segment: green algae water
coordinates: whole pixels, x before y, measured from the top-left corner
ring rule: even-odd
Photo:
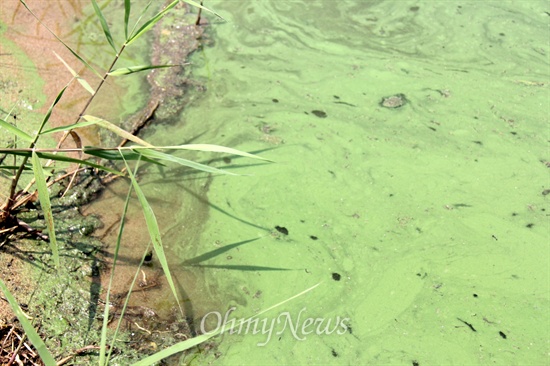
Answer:
[[[181,168],[151,169],[141,184],[155,206],[179,289],[189,296],[186,313],[196,319],[196,332],[216,329],[225,321],[238,326],[214,340],[201,355],[181,359],[182,363],[231,365],[306,364],[434,365],[439,364],[548,364],[549,302],[548,205],[550,155],[548,149],[549,81],[548,4],[535,1],[512,2],[210,1],[206,5],[224,16],[225,22],[209,16],[212,43],[193,55],[191,71],[206,89],[187,106],[176,125],[153,125],[150,141],[157,144],[213,143],[255,153],[276,163],[261,163],[243,158],[195,156],[203,162],[243,175],[206,177]],[[315,286],[319,286],[239,327],[238,322]]]
[[[247,177],[214,176],[207,195],[208,219],[198,239],[174,249],[186,269],[204,277],[203,295],[214,297],[220,306],[204,310],[201,325],[214,330],[223,320],[244,319],[319,283],[317,288],[260,316],[259,322],[220,336],[216,352],[205,353],[197,364],[208,361],[221,365],[308,364],[434,365],[439,364],[548,364],[549,257],[548,252],[548,150],[549,80],[548,9],[544,2],[530,1],[517,2],[209,1],[207,5],[221,14],[228,22],[209,18],[215,44],[193,55],[193,73],[204,81],[208,92],[183,112],[181,135],[260,154],[276,163],[265,164],[234,157],[215,164]],[[178,242],[178,234],[169,230],[166,242]]]
[[[206,91],[192,99],[175,125],[153,125],[145,137],[155,144],[214,143],[256,153],[276,163],[265,163],[234,157],[219,158],[196,154],[197,160],[243,175],[210,177],[180,168],[148,168],[140,183],[156,210],[178,288],[186,298],[186,315],[196,319],[195,331],[216,329],[225,321],[238,326],[209,344],[200,355],[182,359],[181,363],[230,365],[305,364],[433,365],[438,364],[548,364],[549,283],[548,206],[550,155],[548,149],[549,81],[548,4],[535,1],[510,2],[210,1],[206,4],[224,16],[226,23],[209,16],[212,43],[193,56],[192,72]],[[138,247],[147,245],[147,233],[135,231],[127,238],[123,264],[139,262]],[[136,85],[127,100],[129,114],[145,104]],[[241,326],[237,322],[305,291],[311,290]],[[83,23],[90,38],[81,42],[86,45],[102,35],[96,23]],[[168,295],[151,300],[168,309],[174,303]],[[128,226],[137,221],[141,209],[134,204]],[[111,205],[112,212],[122,207],[120,200]]]

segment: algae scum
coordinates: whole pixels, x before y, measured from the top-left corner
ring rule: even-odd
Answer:
[[[171,166],[161,169],[148,166],[141,173],[140,182],[157,215],[174,277],[185,301],[186,316],[193,319],[196,332],[218,328],[223,320],[240,321],[318,284],[312,290],[219,337],[198,355],[183,357],[181,362],[225,364],[384,364],[415,365],[450,364],[544,364],[548,362],[549,278],[547,193],[549,157],[547,148],[549,55],[546,3],[534,1],[513,3],[397,2],[280,2],[211,1],[206,4],[227,19],[226,23],[209,16],[213,44],[193,54],[191,69],[199,92],[185,99],[190,102],[173,123],[153,124],[145,137],[155,144],[212,143],[256,153],[277,163],[258,163],[235,157],[185,156],[247,176],[207,176]],[[147,235],[139,230],[139,210],[133,209],[127,252],[128,264],[146,248]],[[115,193],[97,204],[99,212],[106,207],[120,208],[122,194]],[[165,292],[158,295],[158,308],[168,309],[174,304]]]
[[[221,2],[207,3],[227,19],[227,23],[213,23],[215,46],[193,56],[195,75],[202,74],[208,91],[205,97],[183,111],[181,134],[259,154],[277,162],[269,165],[249,165],[242,158],[218,163],[247,177],[215,177],[208,191],[209,217],[199,241],[174,249],[183,261],[194,255],[194,272],[201,268],[206,288],[215,287],[224,305],[205,312],[207,328],[217,328],[219,317],[239,320],[286,299],[320,282],[316,289],[260,316],[256,333],[252,326],[223,335],[216,364],[517,364],[545,364],[548,356],[548,210],[547,206],[548,172],[548,8],[543,2],[497,3],[415,2]],[[166,241],[178,240],[177,234],[168,235]]]

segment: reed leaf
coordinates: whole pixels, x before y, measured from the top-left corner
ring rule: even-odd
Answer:
[[[115,270],[117,262],[119,250],[121,246],[125,223],[132,190],[132,186],[130,186],[126,197],[120,222],[119,230],[115,247],[109,282],[105,299],[106,304],[109,304],[110,300],[110,293],[114,279]],[[105,358],[106,352],[107,332],[109,321],[109,306],[105,306],[103,322],[100,341],[100,355],[99,366],[107,365],[111,352],[114,347],[111,345],[107,358]],[[118,330],[118,325],[113,339],[113,343],[116,338],[116,333]],[[122,320],[122,315],[119,319]],[[131,288],[133,288],[133,283]]]
[[[37,150],[35,151],[39,158],[72,163],[81,164],[102,170],[117,175],[122,175],[122,173],[114,169],[98,164],[92,162],[88,160],[85,160],[73,158],[62,155],[45,152],[41,152]],[[22,156],[28,158],[32,156],[33,149],[0,149],[0,154],[3,153],[13,155]],[[64,152],[63,149],[59,149],[59,152]],[[74,148],[69,150],[74,151]],[[119,160],[121,158],[118,156]]]
[[[54,133],[59,132],[67,131],[79,128],[90,126],[95,124],[95,122],[91,121],[83,121],[85,122],[80,122],[69,125],[63,126],[58,127],[49,129],[42,132],[41,135],[46,135]]]
[[[191,5],[199,8],[211,13],[215,15],[221,19],[225,21],[225,20],[222,16],[210,9],[192,0],[181,0]]]
[[[185,144],[187,145],[166,146],[162,146],[162,149],[177,150],[189,150],[209,152],[225,153],[233,155],[241,156],[256,159],[272,162],[272,160],[255,155],[245,152],[231,148],[217,145],[205,144]],[[138,149],[137,147],[134,149]]]
[[[126,160],[124,160],[125,164],[135,192],[142,207],[143,212],[148,230],[156,256],[160,263],[170,288],[181,312],[183,316],[183,311],[181,305],[171,274],[163,248],[159,227],[154,213],[129,166]]]
[[[134,34],[134,32],[136,28],[145,14],[146,14],[149,9],[151,5],[153,0],[149,0],[147,4],[142,10],[130,33],[130,34]],[[128,40],[128,35],[126,35],[126,43]]]
[[[165,358],[186,350],[206,341],[211,338],[219,334],[223,331],[229,331],[236,326],[241,324],[236,322],[234,323],[227,323],[213,331],[198,336],[176,344],[158,352],[137,362],[132,366],[144,366],[153,364],[160,361]],[[286,303],[311,291],[321,284],[317,282],[317,284],[289,298],[267,308],[259,312],[253,316],[245,320],[242,320],[243,324],[265,313]],[[227,327],[224,325],[229,324]]]
[[[37,351],[41,359],[46,366],[55,366],[56,362],[54,358],[37,332],[20,307],[18,303],[7,287],[4,282],[0,279],[0,289],[3,293],[11,308],[17,317],[23,328],[25,333]]]
[[[15,126],[9,123],[2,119],[0,119],[0,127],[1,127],[7,130],[21,139],[28,142],[31,142],[35,139],[29,135]]]
[[[49,232],[49,242],[56,269],[59,269],[60,265],[59,255],[55,232],[53,216],[48,189],[43,170],[37,153],[33,151],[32,154],[32,164],[40,203]]]
[[[175,64],[171,64],[167,65],[139,65],[127,67],[124,67],[116,69],[108,73],[108,75],[113,76],[118,76],[131,74],[139,72],[144,71],[155,69],[173,67],[179,66],[183,66],[184,65]]]
[[[233,173],[206,165],[189,160],[177,157],[172,155],[149,149],[133,149],[137,152],[148,158],[157,160],[163,160],[173,162],[185,166],[198,170],[204,171],[210,173],[218,174],[235,175],[239,175],[234,173]]]
[[[166,7],[166,8],[158,13],[152,18],[149,20],[142,26],[132,35],[129,38],[126,42],[126,45],[130,45],[132,43],[145,33],[164,17],[164,15],[172,9],[181,0],[175,0]]]
[[[104,128],[113,132],[122,138],[136,143],[148,147],[152,147],[154,146],[145,141],[135,136],[121,128],[107,121],[100,118],[88,115],[84,115],[82,118],[87,121],[100,126]]]
[[[34,145],[38,139],[47,122],[48,122],[50,118],[54,108],[58,103],[63,95],[65,91],[70,84],[72,82],[69,82],[58,94],[45,115],[36,135],[35,136],[32,145]],[[35,146],[30,146],[33,147]]]
[[[157,165],[165,166],[156,160],[143,156],[139,153],[126,149],[122,148],[112,149],[105,149],[93,147],[85,147],[84,152],[90,155],[96,156],[108,160],[137,160],[141,159],[148,162]]]
[[[115,350],[115,341],[117,341],[117,336],[121,326],[124,320],[123,316],[125,313],[129,303],[132,293],[132,289],[133,289],[138,278],[142,267],[146,257],[149,252],[150,246],[150,242],[143,254],[142,258],[133,278],[132,282],[129,287],[130,291],[128,291],[126,298],[121,310],[121,315],[117,323],[117,326],[113,335],[112,340],[107,358],[109,360],[113,350]]]
[[[168,357],[191,348],[204,342],[217,335],[217,333],[209,333],[200,335],[176,344],[170,347],[164,349],[133,364],[133,366],[148,366],[156,363]]]
[[[131,0],[124,0],[125,13],[124,14],[124,26],[125,36],[125,40],[128,39],[128,29],[129,19],[131,11]]]
[[[108,42],[111,46],[116,54],[117,54],[117,50],[112,37],[109,27],[105,18],[101,10],[97,4],[96,0],[92,0],[92,4],[97,17],[99,20],[103,30],[106,38]]]
[[[1,164],[0,169],[5,170],[11,170],[18,169],[21,167],[18,165],[2,165]],[[24,165],[23,168],[23,170],[32,170],[32,167],[28,166],[29,165]]]
[[[73,76],[84,88],[86,90],[93,96],[96,93],[93,89],[85,79],[81,78],[79,74],[74,71],[54,50],[54,55],[60,60]]]

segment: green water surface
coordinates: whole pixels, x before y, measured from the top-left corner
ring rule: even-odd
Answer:
[[[205,4],[224,16],[226,22],[209,15],[212,44],[193,56],[193,72],[204,84],[207,92],[184,110],[179,126],[156,126],[157,138],[167,145],[188,141],[219,144],[255,153],[272,160],[272,164],[240,158],[212,161],[213,165],[247,176],[216,176],[207,188],[208,217],[202,233],[189,242],[181,232],[167,230],[165,242],[175,256],[174,264],[204,281],[197,291],[219,305],[196,314],[198,320],[207,315],[209,329],[216,328],[215,314],[236,307],[230,318],[248,317],[319,283],[315,289],[260,316],[267,325],[275,321],[272,334],[242,330],[219,337],[216,351],[205,352],[195,363],[211,362],[221,365],[325,365],[329,364],[380,365],[427,365],[456,364],[541,365],[549,363],[549,323],[548,178],[549,55],[548,3],[541,1],[489,2],[419,1],[209,1]],[[169,179],[155,186],[166,205],[189,192],[179,187],[167,194]],[[408,103],[399,108],[385,108],[380,104],[384,97],[403,94]]]

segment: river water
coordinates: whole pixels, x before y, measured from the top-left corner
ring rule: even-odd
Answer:
[[[208,219],[197,241],[178,250],[190,271],[201,270],[205,291],[224,305],[203,311],[211,328],[234,306],[228,320],[246,318],[319,283],[315,289],[259,317],[257,332],[245,327],[221,338],[220,357],[205,356],[220,365],[249,364],[543,364],[548,358],[547,330],[549,297],[548,216],[548,147],[549,83],[548,7],[541,1],[504,2],[246,1],[207,1],[227,22],[209,17],[215,45],[193,55],[193,71],[206,85],[207,93],[182,113],[183,136],[199,136],[198,141],[225,145],[261,155],[276,162],[267,165],[241,158],[218,164],[248,177],[215,176],[208,190]],[[397,109],[381,106],[382,99],[397,94],[408,102]],[[168,232],[168,242],[178,235]]]

